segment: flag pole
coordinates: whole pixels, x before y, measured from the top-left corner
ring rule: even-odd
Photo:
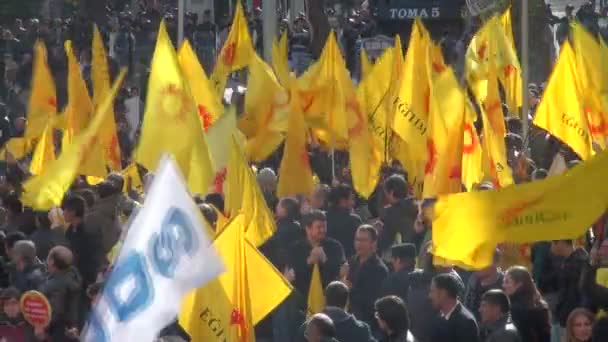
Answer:
[[[521,27],[522,34],[521,35],[522,81],[522,135],[524,140],[523,145],[523,152],[525,156],[528,156],[529,133],[529,121],[528,117],[529,109],[528,94],[529,72],[529,16],[528,9],[529,0],[522,0]]]
[[[184,39],[184,15],[185,0],[178,0],[178,39],[177,43],[179,49]]]

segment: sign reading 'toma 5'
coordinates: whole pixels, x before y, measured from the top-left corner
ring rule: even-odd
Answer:
[[[369,3],[374,7],[374,11],[377,17],[381,20],[412,20],[417,17],[424,19],[455,19],[462,18],[465,14],[467,10],[466,4],[466,0],[391,0],[387,1],[377,1],[375,5],[373,1]]]

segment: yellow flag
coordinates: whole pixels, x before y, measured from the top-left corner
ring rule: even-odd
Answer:
[[[289,87],[292,80],[292,77],[290,73],[290,68],[288,62],[288,39],[287,32],[284,32],[277,44],[276,39],[273,43],[272,52],[272,59],[273,69],[280,83],[285,87]]]
[[[429,109],[430,88],[429,81],[429,49],[431,45],[430,35],[419,19],[416,19],[412,31],[409,45],[403,68],[403,77],[401,81],[399,94],[394,101],[395,109],[393,129],[408,145],[412,151],[425,151]]]
[[[197,290],[186,297],[182,304],[179,321],[194,341],[220,342],[225,341],[253,341],[254,337],[253,327],[286,298],[291,291],[291,286],[282,276],[242,233],[248,223],[243,215],[237,215],[217,238],[214,244],[222,257],[225,265],[233,265],[227,271],[204,287]]]
[[[47,61],[47,52],[43,41],[36,41],[34,48],[34,61],[32,82],[31,93],[29,101],[27,121],[25,133],[26,139],[30,140],[39,138],[42,134],[47,124],[57,113],[57,107],[55,83],[52,77]]]
[[[292,90],[291,102],[290,104],[292,109],[289,120],[289,127],[279,171],[279,176],[277,194],[279,198],[301,194],[307,195],[312,194],[313,188],[313,178],[307,148],[307,134],[308,130],[302,114],[298,96],[294,95],[295,90]]]
[[[238,1],[231,28],[227,38],[221,50],[212,74],[211,79],[214,85],[216,93],[220,98],[224,96],[225,87],[228,75],[233,72],[247,66],[255,52],[249,32],[247,20],[244,13],[241,2]]]
[[[13,137],[7,142],[0,153],[1,160],[9,160],[11,157],[18,160],[24,158],[28,153],[30,149],[28,140],[23,137]],[[8,153],[11,156],[7,156]]]
[[[256,178],[244,157],[243,152],[236,140],[233,137],[231,146],[230,159],[227,169],[227,188],[225,203],[226,209],[229,211],[232,218],[240,212],[244,215],[248,224],[246,228],[246,236],[255,246],[259,246],[272,236],[276,228],[273,216],[267,205],[261,190],[257,182]]]
[[[361,49],[360,56],[361,70],[361,74],[360,79],[363,80],[369,73],[371,69],[373,64],[369,58],[367,53],[365,49]]]
[[[319,265],[315,264],[313,268],[307,303],[307,316],[311,316],[317,313],[322,312],[325,308],[325,303],[324,290],[322,286],[322,283],[320,274]]]
[[[496,245],[500,243],[525,243],[578,238],[604,213],[608,204],[608,185],[603,181],[608,164],[608,152],[603,152],[597,156],[572,169],[566,174],[553,176],[543,180],[509,187],[500,190],[464,193],[440,197],[435,206],[432,236],[434,255],[461,263],[477,269],[485,267],[492,263]]]
[[[467,112],[465,116],[465,121],[463,133],[463,144],[462,167],[462,181],[468,191],[471,191],[475,185],[483,181],[482,164],[482,152],[479,137],[474,122],[476,119],[476,114],[471,105],[467,100]]]
[[[71,144],[77,135],[81,134],[91,121],[95,112],[94,107],[89,94],[86,83],[83,79],[79,64],[74,53],[71,40],[64,43],[68,62],[68,103],[64,111],[65,123],[65,128],[63,132],[62,149]],[[79,173],[83,175],[102,178],[106,176],[107,172],[103,149],[99,137],[95,137],[96,141],[89,148],[87,153],[91,154],[94,158],[86,158],[79,167]],[[98,134],[102,133],[99,130]]]
[[[126,72],[123,70],[115,82],[108,96],[97,110],[93,119],[86,129],[76,136],[71,144],[63,147],[63,151],[60,156],[46,167],[43,173],[28,180],[24,185],[24,193],[21,198],[24,204],[38,210],[48,210],[54,206],[59,206],[65,193],[68,189],[77,175],[78,168],[89,159],[99,157],[90,153],[92,145],[96,144],[96,138],[102,123],[109,112],[109,107],[113,105],[113,102]]]
[[[567,41],[562,47],[561,53],[550,79],[541,102],[536,111],[534,122],[536,126],[544,129],[568,145],[584,160],[588,159],[591,155],[592,147],[586,115],[583,110],[582,95],[581,91],[578,87],[576,60],[573,50]]]
[[[94,25],[93,45],[92,54],[92,64],[93,102],[96,109],[108,94],[110,90],[110,78],[106,54],[101,35],[96,25]],[[108,166],[115,171],[122,169],[122,164],[121,153],[118,139],[114,112],[113,108],[110,108],[110,113],[102,124],[99,135],[99,139],[104,151],[104,156]]]
[[[149,170],[155,169],[163,153],[171,153],[183,172],[187,176],[189,189],[195,193],[207,193],[208,188],[211,183],[213,170],[207,146],[193,100],[188,85],[181,72],[175,51],[170,41],[163,21],[160,27],[156,47],[152,61],[144,118],[140,140],[135,152],[135,160]]]
[[[202,126],[205,131],[223,114],[224,109],[221,101],[218,97],[214,90],[213,85],[206,75],[205,71],[199,61],[188,40],[185,40],[179,50],[178,57],[179,63],[184,75],[187,80],[197,107],[197,111],[202,123]]]
[[[30,165],[30,172],[34,175],[40,175],[50,164],[55,158],[55,149],[53,137],[53,127],[48,123],[45,129],[41,138],[38,142],[34,151]]]
[[[131,182],[131,189],[139,191],[143,190],[143,183],[136,163],[132,163],[123,169],[121,173],[124,179],[123,192],[126,192],[128,189],[128,183]]]

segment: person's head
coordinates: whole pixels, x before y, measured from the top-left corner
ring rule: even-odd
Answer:
[[[256,177],[262,191],[267,192],[273,193],[276,189],[277,181],[277,177],[274,171],[270,168],[265,168],[260,170]]]
[[[70,196],[64,200],[62,207],[64,215],[65,221],[70,224],[78,224],[84,219],[86,205],[85,201],[82,197],[78,196]]]
[[[297,220],[300,215],[300,203],[294,198],[288,197],[280,200],[277,205],[276,212],[276,217],[280,219],[290,219]]]
[[[327,338],[331,338],[335,337],[335,327],[333,321],[326,314],[318,313],[314,315],[307,321],[304,335],[308,342],[320,342]]]
[[[18,231],[16,232],[12,232],[7,235],[4,241],[5,247],[6,252],[8,257],[12,260],[13,260],[13,253],[14,245],[19,241],[26,240],[27,238],[23,232]]]
[[[458,297],[460,286],[458,279],[453,275],[449,273],[443,273],[435,276],[432,280],[429,294],[433,307],[439,310],[449,308],[454,305]]]
[[[217,193],[210,193],[205,196],[204,202],[211,204],[217,209],[221,212],[224,213],[224,200],[221,194]]]
[[[348,303],[349,297],[349,289],[343,282],[337,281],[333,281],[326,287],[324,293],[326,306],[337,307],[337,308],[346,309]]]
[[[388,177],[384,182],[383,186],[387,201],[391,204],[395,203],[401,199],[405,198],[408,194],[408,187],[405,178],[401,175],[394,174]]]
[[[118,172],[111,172],[106,179],[106,182],[110,183],[113,187],[115,193],[121,193],[123,188],[124,188],[125,180],[122,174]]]
[[[34,264],[36,260],[36,248],[34,242],[27,240],[22,240],[16,242],[13,248],[13,260],[18,271],[22,271],[26,267]]]
[[[3,307],[2,307],[4,315],[10,319],[14,319],[19,317],[21,312],[20,309],[20,294],[19,290],[13,287],[3,289],[0,295],[0,302],[2,302]]]
[[[409,330],[409,317],[407,309],[402,299],[396,296],[387,296],[379,299],[374,303],[375,312],[375,316],[382,331],[390,335],[401,334]]]
[[[6,208],[7,212],[7,217],[10,219],[14,218],[20,215],[23,211],[23,207],[22,203],[19,199],[19,197],[15,194],[13,193],[9,195],[3,200],[3,206]]]
[[[510,297],[517,293],[520,293],[527,305],[535,305],[535,302],[540,299],[540,295],[529,271],[524,266],[512,266],[505,273],[503,284],[503,291]]]
[[[323,241],[327,232],[327,219],[324,212],[315,209],[310,212],[302,217],[302,227],[303,225],[306,232],[306,236],[313,245],[317,245]]]
[[[572,240],[553,240],[551,246],[551,251],[553,255],[561,257],[567,257],[573,252],[574,248],[574,241]]]
[[[112,183],[106,180],[103,181],[95,186],[96,193],[97,193],[100,199],[108,198],[116,193],[115,187],[114,183]]]
[[[26,119],[23,117],[17,117],[14,121],[15,130],[18,132],[24,132],[25,130],[26,123]]]
[[[595,321],[595,316],[588,310],[583,308],[579,308],[572,311],[568,317],[566,327],[567,342],[587,342],[591,341],[593,329],[593,325]]]
[[[72,251],[68,248],[64,246],[54,246],[49,252],[47,259],[47,266],[50,273],[52,273],[65,270],[71,267],[73,260],[73,256]]]
[[[358,227],[355,236],[354,246],[357,256],[364,258],[367,258],[371,256],[376,252],[377,246],[377,242],[378,234],[376,230],[372,225],[365,224]]]
[[[36,212],[35,213],[35,223],[37,228],[40,229],[50,229],[52,224],[51,220],[49,218],[49,212],[47,211],[38,211]]]
[[[208,9],[206,9],[203,13],[202,20],[204,23],[212,21],[211,20],[211,11]]]
[[[331,205],[336,208],[339,208],[351,210],[355,204],[355,195],[353,189],[349,185],[345,184],[340,184],[331,189],[329,197],[329,201]]]
[[[330,187],[325,184],[318,184],[315,188],[312,195],[310,200],[310,204],[313,209],[322,209],[326,208],[326,202],[330,192]]]
[[[500,261],[500,253],[498,249],[497,249],[494,254],[493,263],[490,265],[484,268],[477,271],[476,272],[477,277],[482,280],[485,279],[490,278],[496,275],[498,270],[498,265]]]
[[[411,243],[405,243],[396,245],[391,248],[391,261],[393,268],[396,272],[400,271],[404,269],[411,269],[415,267],[416,263],[417,250],[415,245]]]
[[[81,197],[85,200],[86,206],[87,208],[91,208],[93,207],[95,203],[97,198],[97,194],[92,189],[88,188],[84,188],[77,191],[77,195]]]
[[[488,291],[482,295],[479,311],[481,315],[481,319],[483,323],[493,323],[509,315],[511,307],[509,297],[501,290],[495,289]]]
[[[571,4],[567,4],[565,8],[565,12],[567,16],[571,16],[572,15],[574,10],[574,6]]]

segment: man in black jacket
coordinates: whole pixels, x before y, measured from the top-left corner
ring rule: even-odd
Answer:
[[[377,244],[377,232],[371,225],[362,225],[357,230],[355,238],[355,245],[356,255],[349,261],[347,278],[351,288],[351,308],[356,317],[369,324],[373,329],[377,328],[377,322],[374,316],[374,303],[380,296],[380,291],[382,283],[388,274],[388,270],[385,264],[376,254]]]
[[[489,290],[482,296],[479,310],[482,322],[482,341],[487,342],[521,342],[521,338],[517,329],[511,320],[510,315],[511,306],[508,296],[501,290]]]
[[[460,285],[457,278],[450,274],[439,274],[433,278],[429,294],[433,307],[439,311],[440,315],[435,318],[434,325],[434,329],[431,335],[430,342],[460,341],[479,342],[479,331],[477,323],[474,317],[458,300],[458,294],[460,290]]]
[[[301,221],[306,233],[306,238],[291,245],[288,265],[294,270],[295,276],[294,286],[305,299],[308,295],[312,274],[313,266],[318,263],[320,272],[322,285],[324,287],[332,281],[337,280],[340,272],[340,267],[344,264],[345,260],[343,249],[338,241],[326,237],[326,218],[324,213],[319,210],[314,210],[304,216]]]
[[[414,224],[418,214],[418,209],[414,202],[413,198],[408,196],[408,192],[407,183],[404,177],[400,175],[392,175],[385,180],[384,185],[385,198],[389,205],[384,211],[381,217],[383,225],[379,238],[378,247],[381,253],[388,251],[395,241],[397,234],[401,235],[402,242],[412,243],[419,247],[423,236],[417,233],[414,229]]]
[[[395,295],[401,298],[405,302],[407,302],[408,292],[410,285],[410,273],[415,270],[417,253],[416,246],[410,243],[406,243],[402,244],[396,245],[391,248],[391,262],[392,260],[393,273],[389,274],[382,284],[380,294],[381,297],[391,295]]]
[[[561,327],[565,329],[568,316],[575,308],[582,306],[584,302],[583,294],[579,290],[579,282],[581,278],[581,273],[584,267],[590,261],[587,252],[581,248],[574,248],[574,242],[571,240],[557,240],[552,242],[551,251],[553,255],[564,258],[558,276],[558,289],[557,304],[555,313]]]
[[[338,241],[343,246],[346,258],[350,258],[354,253],[354,246],[353,244],[356,230],[362,223],[361,218],[352,212],[355,204],[355,195],[352,188],[345,184],[339,184],[330,191],[329,200],[330,206],[327,212],[327,232],[328,236]]]

